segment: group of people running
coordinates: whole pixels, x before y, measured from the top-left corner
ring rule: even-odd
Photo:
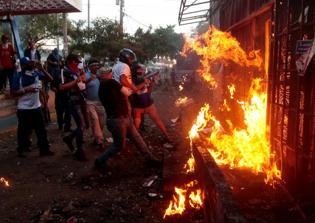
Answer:
[[[125,48],[120,51],[117,60],[112,69],[104,68],[97,59],[91,59],[86,63],[79,55],[71,53],[65,58],[64,65],[61,67],[58,51],[53,53],[46,59],[49,65],[47,71],[42,65],[34,47],[30,44],[30,49],[20,61],[21,71],[14,74],[12,79],[11,94],[17,98],[17,114],[18,122],[17,139],[18,143],[17,150],[18,156],[25,157],[31,146],[31,134],[35,130],[38,145],[41,156],[50,156],[54,155],[49,142],[40,99],[40,93],[43,83],[50,83],[50,89],[55,92],[55,104],[58,126],[59,130],[63,130],[66,134],[62,139],[77,160],[83,161],[88,160],[83,148],[84,142],[84,132],[90,127],[92,131],[95,145],[104,152],[94,162],[95,168],[102,168],[106,161],[125,147],[127,137],[133,142],[148,164],[159,164],[160,162],[147,145],[138,131],[143,120],[143,114],[147,113],[160,129],[165,137],[166,141],[171,142],[170,136],[164,124],[160,118],[151,95],[152,88],[156,74],[146,78],[146,67],[137,62],[136,55],[132,50]],[[106,117],[106,127],[112,135],[113,143],[104,149],[104,142],[103,129]]]

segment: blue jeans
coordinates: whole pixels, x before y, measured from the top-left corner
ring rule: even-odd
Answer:
[[[153,158],[153,156],[148,147],[139,133],[135,127],[131,118],[129,117],[122,117],[120,118],[108,118],[106,123],[108,129],[111,133],[113,138],[113,144],[110,145],[103,154],[95,160],[99,163],[103,163],[107,161],[110,157],[116,154],[126,147],[126,138],[127,134],[128,136],[133,142],[139,150],[140,152],[144,157],[144,158],[148,160]]]

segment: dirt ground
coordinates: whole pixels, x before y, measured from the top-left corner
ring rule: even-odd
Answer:
[[[62,141],[63,133],[57,130],[57,125],[53,123],[48,126],[49,139],[52,145],[51,149],[57,153],[52,157],[39,157],[39,152],[35,145],[37,140],[33,135],[33,147],[27,158],[20,158],[16,156],[16,131],[11,131],[0,134],[0,176],[4,177],[9,180],[11,187],[6,187],[0,184],[0,222],[67,222],[71,223],[80,222],[128,222],[132,223],[143,222],[161,222],[165,210],[169,203],[170,195],[163,194],[163,168],[148,168],[144,163],[142,158],[133,146],[128,146],[128,148],[109,162],[110,168],[104,175],[92,169],[95,158],[101,153],[91,143],[93,139],[89,135],[85,139],[85,149],[88,159],[87,163],[74,160],[70,152]],[[171,123],[170,119],[176,118],[180,110],[174,106],[174,102],[179,96],[178,91],[174,88],[165,89],[160,87],[153,95],[159,111],[170,132],[177,142],[182,140],[180,130],[176,125]],[[146,129],[142,134],[154,152],[159,158],[163,159],[165,154],[172,154],[163,147],[164,140],[158,128],[146,117]],[[147,178],[155,175],[159,177],[150,188],[144,188],[143,184]],[[188,222],[202,222],[202,214],[198,211],[191,215],[194,220],[187,220],[191,217],[184,216]],[[110,134],[105,130],[105,138],[109,138]],[[173,219],[171,221],[180,222]]]

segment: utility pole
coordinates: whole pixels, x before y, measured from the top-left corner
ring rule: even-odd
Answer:
[[[58,32],[56,33],[59,33],[60,29],[59,31],[59,15],[60,14],[56,13],[56,20]],[[58,52],[60,47],[59,38],[59,34],[57,34],[56,38],[57,36],[56,40],[57,42],[57,46]]]
[[[68,54],[68,44],[67,29],[67,13],[63,13],[64,24],[63,25],[63,32],[64,48],[64,55],[67,56]]]
[[[123,20],[124,14],[123,10],[124,6],[124,0],[120,0],[120,25],[122,33],[123,33]]]
[[[88,0],[88,33],[90,33],[89,30],[90,32],[90,0]],[[88,41],[89,39],[89,34],[88,35]]]

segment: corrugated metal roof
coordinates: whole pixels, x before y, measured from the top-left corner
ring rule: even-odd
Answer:
[[[81,0],[0,0],[0,16],[11,15],[15,15],[38,14],[59,13],[74,12],[80,12],[81,10]]]

